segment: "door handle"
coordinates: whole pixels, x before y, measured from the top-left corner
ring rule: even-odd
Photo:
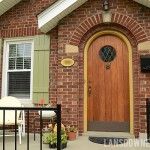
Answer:
[[[90,85],[88,88],[88,95],[91,96],[92,91],[92,87]]]

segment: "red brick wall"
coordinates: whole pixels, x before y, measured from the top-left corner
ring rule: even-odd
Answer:
[[[51,42],[50,53],[50,88],[49,86],[50,90],[48,91],[50,91],[49,95],[50,101],[52,104],[52,105],[56,105],[57,103],[57,85],[58,69],[58,29],[57,26],[54,30],[53,28],[50,33],[51,37],[51,41],[50,44]]]
[[[126,35],[130,41],[132,46],[133,54],[133,62],[134,107],[134,127],[136,136],[140,132],[145,132],[146,128],[145,115],[145,98],[150,96],[149,92],[150,80],[150,75],[140,73],[140,54],[148,54],[149,50],[143,52],[139,52],[137,48],[138,43],[145,41],[150,40],[150,9],[130,0],[110,0],[110,4],[112,15],[112,21],[110,24],[106,24],[102,23],[102,0],[88,0],[88,1],[69,15],[60,21],[57,27],[49,32],[51,36],[50,75],[50,100],[54,106],[57,102],[57,101],[62,103],[62,112],[63,122],[66,124],[72,124],[78,126],[81,133],[83,130],[83,114],[84,82],[83,73],[84,57],[83,53],[84,47],[89,37],[95,33],[102,30],[107,29],[111,29],[116,30]],[[14,7],[10,10],[0,17],[0,37],[9,37],[28,36],[32,35],[41,34],[37,26],[37,15],[46,8],[57,0],[32,0],[29,2],[21,2]],[[79,46],[79,53],[75,54],[66,54],[64,50],[65,44],[71,44]],[[61,67],[60,63],[61,60],[67,57],[72,57],[75,61],[75,65],[70,68]]]
[[[57,0],[31,0],[29,1],[22,1],[12,8],[7,12],[1,16],[0,17],[0,37],[10,37],[27,36],[32,36],[37,34],[40,33],[37,26],[37,15],[48,7]]]

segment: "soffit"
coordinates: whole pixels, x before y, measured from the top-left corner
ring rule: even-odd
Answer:
[[[150,0],[134,0],[134,1],[143,5],[150,8]]]
[[[22,0],[0,0],[0,16],[8,10],[21,1]]]

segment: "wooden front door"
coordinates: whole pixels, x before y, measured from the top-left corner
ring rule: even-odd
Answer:
[[[126,44],[119,38],[115,36],[111,35],[107,35],[97,38],[90,46],[88,52],[88,92],[87,90],[88,98],[88,131],[120,131],[129,132],[130,113],[129,85],[129,59],[128,50]],[[109,57],[111,58],[109,61]]]

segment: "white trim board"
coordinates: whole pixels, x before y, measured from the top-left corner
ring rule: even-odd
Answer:
[[[1,97],[3,97],[7,96],[7,82],[8,78],[7,80],[8,64],[8,50],[9,50],[8,48],[9,44],[16,43],[14,44],[23,43],[30,43],[32,44],[31,55],[31,75],[30,90],[30,99],[20,99],[23,104],[31,104],[32,100],[33,92],[33,69],[34,53],[34,39],[31,37],[27,37],[23,38],[12,38],[4,39],[3,57],[3,61],[2,76],[2,82]]]
[[[58,0],[57,2],[52,5],[47,9],[40,14],[38,16],[38,26],[41,31],[45,33],[46,33],[56,26],[60,20],[66,16],[74,10],[76,9],[87,1],[88,0]]]
[[[134,1],[145,6],[150,8],[150,0],[132,0]]]

